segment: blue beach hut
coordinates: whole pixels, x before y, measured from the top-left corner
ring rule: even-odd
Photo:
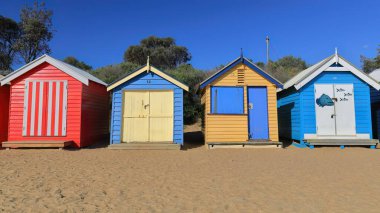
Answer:
[[[371,102],[372,116],[373,132],[373,136],[375,139],[379,139],[380,133],[380,91],[379,91],[375,89],[371,88]],[[380,69],[375,69],[377,70],[372,71],[369,75],[378,82],[380,82]]]
[[[183,133],[183,91],[189,91],[187,86],[156,68],[152,66],[149,63],[130,74],[116,81],[108,86],[107,90],[112,92],[112,106],[111,119],[110,144],[109,148],[118,149],[179,149],[184,142]]]
[[[378,91],[380,87],[378,82],[360,70],[336,53],[303,71],[298,74],[285,83],[283,88],[277,92],[278,100],[279,128],[280,137],[292,140],[296,146],[314,148],[315,145],[321,145],[325,146],[334,145],[339,145],[342,149],[346,145],[368,145],[374,148],[378,141],[373,139],[372,130],[370,92],[370,87]]]

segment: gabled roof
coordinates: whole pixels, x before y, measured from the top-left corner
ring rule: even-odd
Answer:
[[[259,74],[274,84],[279,88],[282,88],[282,83],[263,70],[259,67],[246,58],[242,56],[233,61],[217,72],[213,75],[208,78],[200,84],[200,89],[202,89],[206,87],[206,86],[214,81],[237,65],[241,63],[245,64],[246,65]]]
[[[328,57],[308,68],[302,71],[287,81],[284,85],[283,89],[287,89],[293,87],[298,90],[320,74],[325,71],[349,71],[359,78],[373,87],[378,90],[380,90],[380,84],[374,79],[362,71],[357,68],[345,59],[336,53],[336,54],[332,55]]]
[[[23,66],[17,70],[12,72],[6,76],[0,81],[1,85],[4,85],[8,83],[26,73],[41,64],[45,62],[46,62],[54,66],[69,75],[86,85],[89,85],[89,80],[106,86],[107,84],[85,71],[64,62],[51,57],[46,54],[42,56],[27,64]]]
[[[370,76],[376,80],[378,82],[380,82],[380,69],[377,69],[375,70],[370,73],[369,72],[369,76]]]
[[[181,82],[172,77],[147,63],[148,64],[138,69],[132,73],[119,79],[112,83],[108,85],[107,90],[108,91],[112,90],[118,86],[130,80],[144,72],[152,72],[163,78],[168,81],[176,85],[186,91],[189,91],[189,87]]]

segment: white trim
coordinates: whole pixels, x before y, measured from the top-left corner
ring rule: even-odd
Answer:
[[[324,71],[348,71],[347,68],[343,67],[329,67]]]
[[[373,87],[378,90],[380,90],[380,84],[375,81],[374,79],[358,69],[353,66],[344,59],[343,58],[339,56],[339,62],[343,67],[345,69],[344,71],[349,71]],[[329,68],[336,60],[334,57],[331,58],[321,66],[303,79],[302,79],[297,83],[294,84],[294,87],[298,90],[308,83],[324,71],[328,70],[331,71],[335,69],[336,68]],[[340,71],[343,71],[343,69],[339,68]],[[309,73],[304,73],[307,74]]]
[[[370,134],[358,134],[351,136],[334,136],[336,135],[328,136],[322,136],[315,134],[304,134],[304,138],[305,140],[310,139],[370,139]]]
[[[55,115],[54,132],[54,136],[58,136],[59,119],[59,115],[60,99],[60,82],[62,81],[57,81],[55,82],[56,84],[56,97],[54,98],[56,98],[55,102],[56,100],[55,111]]]
[[[36,95],[36,81],[33,81],[32,84],[32,97],[31,114],[30,128],[30,132],[29,136],[34,136],[35,120],[35,111],[36,99],[35,101]]]
[[[24,98],[24,105],[23,122],[23,133],[22,131],[23,136],[27,136],[27,130],[28,124],[27,120],[28,116],[28,108],[29,102],[28,104],[29,88],[29,81],[25,81]]]
[[[93,76],[85,71],[81,70],[66,63],[53,58],[47,55],[44,55],[27,64],[3,78],[0,82],[1,86],[2,86],[9,83],[13,80],[28,72],[29,71],[45,62],[46,62],[54,66],[69,75],[86,85],[88,86],[89,84],[89,80],[93,81],[106,86],[107,84]]]
[[[51,129],[52,113],[52,90],[53,84],[52,86],[53,82],[51,81],[47,81],[49,82],[48,89],[49,87],[48,96],[48,108],[47,117],[48,115],[47,120],[48,118],[47,125],[47,136],[51,136]]]
[[[107,87],[107,91],[109,91],[126,82],[132,79],[145,71],[150,71],[156,74],[181,88],[186,91],[189,91],[189,87],[173,78],[163,72],[152,66],[148,65],[147,65],[143,67],[129,75],[124,78],[119,80],[116,82],[112,84]]]
[[[42,111],[43,107],[44,91],[43,89],[44,85],[44,81],[37,81],[40,83],[39,100],[38,99],[39,103],[39,107],[38,112],[39,110],[38,119],[38,136],[42,136],[42,116],[43,118]]]
[[[63,102],[62,109],[63,107],[62,116],[62,136],[66,136],[66,127],[67,123],[66,119],[67,115],[67,92],[68,86],[66,85],[68,85],[67,81],[64,81],[63,84]]]

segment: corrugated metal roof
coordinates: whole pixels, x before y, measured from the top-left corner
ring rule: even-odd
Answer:
[[[285,81],[283,89],[286,89],[291,87],[303,80],[304,78],[308,76],[315,71],[325,63],[335,56],[333,55],[331,56],[330,56],[317,63],[310,67],[300,72],[296,75],[290,79],[286,82]]]
[[[344,67],[347,68],[347,71],[350,71],[358,77],[372,86],[377,89],[380,89],[380,85],[378,84],[378,80],[375,79],[371,76],[365,73],[359,69],[357,68],[351,63],[336,53],[336,54],[330,56],[326,58],[312,66],[299,73],[284,84],[284,89],[290,88],[294,85],[298,90],[299,88],[297,87],[302,87],[302,85],[304,85],[306,79],[315,72],[320,72],[325,70],[323,70],[319,69],[324,66],[328,63],[333,61],[332,60],[336,57],[337,62],[340,63],[345,64]],[[280,91],[282,90],[277,90]]]
[[[1,85],[2,85],[6,84],[25,73],[37,66],[45,62],[46,62],[54,66],[85,84],[88,85],[88,81],[90,80],[97,83],[107,86],[107,84],[89,73],[85,71],[57,59],[51,57],[46,54],[42,56],[16,70],[4,77],[1,81]]]
[[[368,74],[377,81],[380,82],[380,69],[377,69],[375,70],[370,73]]]
[[[92,81],[100,84],[107,85],[106,83],[97,78],[86,71],[85,71],[74,66],[67,63],[51,57],[49,56],[47,56],[54,60],[58,63],[60,63],[65,66],[66,66],[70,69],[78,73],[84,77]]]

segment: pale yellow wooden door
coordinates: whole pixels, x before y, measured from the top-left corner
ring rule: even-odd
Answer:
[[[145,142],[149,141],[149,91],[124,91],[123,116],[123,131],[122,142]]]
[[[149,141],[154,142],[173,142],[173,111],[174,113],[173,91],[150,91],[149,122]]]

